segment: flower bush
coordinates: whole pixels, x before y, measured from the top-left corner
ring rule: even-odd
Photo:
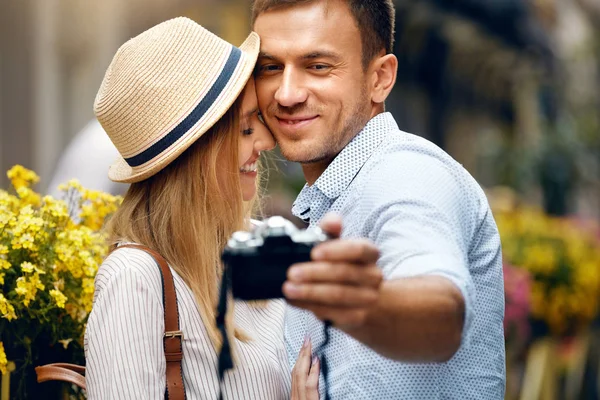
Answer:
[[[530,327],[529,323],[530,303],[531,277],[529,273],[521,268],[512,266],[505,263],[503,269],[505,292],[505,312],[504,325],[506,341],[523,345],[526,343],[530,336]]]
[[[95,273],[108,250],[106,238],[101,228],[106,220],[119,206],[121,198],[104,193],[85,189],[75,180],[60,187],[65,195],[64,200],[38,194],[31,187],[40,180],[34,172],[17,165],[7,172],[12,185],[12,191],[0,190],[0,372],[6,373],[7,360],[16,361],[17,369],[14,373],[18,381],[14,398],[26,397],[28,389],[27,379],[19,379],[19,373],[23,376],[37,363],[60,361],[83,362],[82,339],[87,318],[92,306]],[[48,349],[63,350],[63,361],[42,356]]]
[[[529,307],[530,317],[533,321],[541,322],[547,333],[558,336],[571,334],[588,325],[598,317],[600,305],[600,239],[597,226],[592,223],[585,223],[573,219],[548,216],[542,210],[532,207],[516,206],[509,209],[496,210],[494,213],[502,241],[504,262],[527,272],[530,277]]]

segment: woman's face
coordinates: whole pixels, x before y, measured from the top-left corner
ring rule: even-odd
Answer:
[[[241,137],[239,147],[239,166],[241,187],[244,201],[252,200],[256,192],[257,162],[262,151],[270,150],[275,147],[275,142],[270,132],[263,123],[259,114],[256,92],[253,78],[251,78],[245,88],[243,93],[240,119]]]

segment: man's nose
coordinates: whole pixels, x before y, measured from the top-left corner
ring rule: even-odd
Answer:
[[[283,73],[280,85],[275,94],[275,99],[282,107],[292,107],[298,104],[304,103],[307,99],[307,91],[303,86],[299,76],[293,69],[286,69]]]

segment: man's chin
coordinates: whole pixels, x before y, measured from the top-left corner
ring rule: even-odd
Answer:
[[[280,146],[281,153],[286,160],[291,162],[295,162],[306,165],[311,164],[315,164],[320,163],[326,161],[329,157],[322,154],[311,154],[310,152],[298,151],[296,148],[296,151],[287,151]]]

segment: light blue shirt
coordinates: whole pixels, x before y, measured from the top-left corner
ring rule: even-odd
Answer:
[[[464,168],[438,147],[423,138],[400,131],[390,113],[384,113],[373,118],[365,127],[341,152],[313,185],[304,187],[293,206],[293,213],[315,226],[327,212],[337,212],[343,216],[343,238],[370,238],[382,252],[378,264],[387,279],[429,275],[442,276],[452,281],[461,291],[465,301],[466,311],[461,347],[449,362],[421,364],[396,362],[383,357],[339,330],[332,328],[330,342],[325,352],[329,368],[330,393],[333,399],[406,399],[422,400],[451,399],[461,400],[472,399],[499,400],[505,397],[505,357],[503,328],[504,298],[500,239],[489,205],[482,189]],[[286,312],[285,336],[290,363],[294,364],[306,333],[310,336],[314,347],[323,342],[323,324],[309,312],[288,305]]]

